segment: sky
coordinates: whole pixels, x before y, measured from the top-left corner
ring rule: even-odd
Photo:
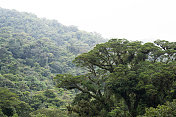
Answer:
[[[21,12],[27,12],[35,14],[41,18],[54,19],[63,24],[68,26],[71,25],[77,26],[81,30],[92,32],[96,32],[100,34],[104,37],[109,39],[114,38],[125,38],[129,40],[137,40],[145,42],[149,41],[153,41],[157,39],[166,40],[176,42],[176,0],[0,0],[0,7],[10,9],[14,9]]]

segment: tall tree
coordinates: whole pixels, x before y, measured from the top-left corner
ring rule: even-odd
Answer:
[[[112,39],[107,42],[102,44],[98,44],[95,48],[87,53],[84,53],[75,58],[74,63],[79,66],[84,68],[86,71],[84,75],[75,76],[68,74],[60,75],[62,74],[56,76],[57,83],[58,87],[69,89],[78,89],[81,93],[76,95],[75,99],[72,105],[68,107],[69,110],[76,112],[80,114],[80,116],[109,116],[110,112],[120,105],[124,105],[123,111],[127,108],[129,116],[135,117],[139,114],[144,113],[145,107],[149,107],[151,106],[155,107],[159,104],[163,104],[167,100],[172,98],[170,91],[173,90],[173,85],[175,81],[175,74],[176,76],[175,68],[176,64],[175,59],[176,50],[174,48],[170,48],[172,52],[171,54],[167,51],[161,47],[153,43],[148,43],[142,44],[142,42],[138,41],[131,42],[125,39]]]

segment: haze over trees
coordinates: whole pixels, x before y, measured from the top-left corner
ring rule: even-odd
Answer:
[[[59,23],[55,20],[48,20],[44,18],[39,18],[32,14],[10,10],[0,8],[0,117],[80,117],[137,117],[150,117],[154,116],[159,117],[169,117],[176,116],[176,109],[175,105],[176,93],[176,42],[170,42],[163,40],[157,40],[153,42],[143,43],[139,41],[129,41],[126,39],[112,39],[106,42],[98,33],[90,33],[78,30],[75,26],[65,26]]]
[[[10,104],[5,107],[4,104],[0,105],[1,110],[4,115],[11,116],[15,114],[21,117],[28,117],[22,114],[21,110],[19,112],[16,106],[22,103],[27,106],[31,107],[26,111],[26,114],[31,112],[37,110],[44,109],[46,113],[49,108],[48,113],[53,111],[60,113],[59,107],[64,109],[62,110],[66,110],[64,106],[60,107],[65,104],[70,102],[73,95],[74,95],[74,91],[65,91],[62,89],[56,89],[53,80],[54,74],[68,73],[79,74],[83,72],[82,70],[76,68],[74,64],[72,64],[72,60],[79,54],[87,51],[94,47],[97,43],[104,42],[104,40],[99,34],[93,33],[87,33],[87,32],[78,30],[75,26],[65,26],[61,24],[54,20],[40,19],[36,16],[32,14],[18,12],[14,10],[9,10],[0,8],[0,87],[2,87],[0,96],[4,96],[3,95],[7,97],[7,101],[12,102],[17,99],[16,104]],[[8,96],[12,96],[14,97],[12,101],[8,100]],[[9,115],[5,114],[8,109]],[[41,113],[40,110],[36,112]],[[0,100],[3,102],[5,100]],[[22,109],[24,107],[19,107]],[[51,109],[55,108],[55,110]]]

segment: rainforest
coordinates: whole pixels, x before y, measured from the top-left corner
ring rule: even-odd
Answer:
[[[22,12],[0,8],[0,117],[176,117],[176,42],[172,42],[157,39],[152,42],[132,41],[117,38],[109,39],[105,39],[99,34],[80,30],[75,26],[66,26],[60,23],[56,20],[49,20],[45,18],[39,18],[35,15],[30,13]]]

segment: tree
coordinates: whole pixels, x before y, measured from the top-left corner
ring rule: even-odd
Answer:
[[[10,91],[6,88],[0,88],[0,115],[2,114],[4,116],[12,116],[16,114],[16,113],[21,117],[29,117],[29,113],[30,113],[32,109],[31,108],[28,104],[24,102],[19,100],[17,95],[14,93]]]
[[[157,108],[155,108],[151,107],[146,109],[146,113],[142,116],[137,116],[140,117],[175,117],[176,115],[176,100],[173,100],[173,102],[167,102],[163,105],[158,105]]]
[[[97,44],[95,48],[87,53],[84,53],[75,58],[74,63],[88,71],[83,75],[74,76],[69,74],[57,75],[56,78],[57,82],[57,86],[61,88],[72,89],[76,89],[80,91],[80,94],[77,94],[71,106],[68,107],[69,110],[76,112],[80,114],[80,116],[106,116],[116,108],[121,101],[123,102],[125,109],[127,109],[132,117],[145,112],[145,107],[155,107],[159,104],[163,104],[167,100],[172,98],[170,91],[173,90],[173,85],[175,81],[176,72],[175,71],[175,58],[176,50],[173,48],[169,48],[172,52],[171,54],[167,51],[160,47],[160,42],[158,46],[153,43],[148,43],[142,44],[142,42],[137,41],[131,42],[125,39],[112,39],[107,42],[102,44]]]
[[[0,87],[4,87],[9,89],[12,93],[18,97],[13,97],[19,101],[16,106],[11,103],[10,107],[0,109],[0,116],[6,116],[2,113],[8,110],[10,117],[13,114],[14,117],[18,116],[27,117],[29,112],[28,107],[32,106],[31,107],[35,110],[45,107],[48,108],[52,107],[57,108],[61,106],[65,103],[70,102],[75,92],[66,91],[71,95],[64,96],[67,94],[65,94],[58,98],[57,90],[54,86],[53,78],[54,74],[70,72],[75,74],[81,72],[81,70],[76,69],[75,65],[73,65],[72,61],[75,57],[77,55],[83,52],[86,52],[100,42],[103,42],[104,40],[100,35],[93,33],[88,33],[84,31],[79,31],[76,27],[70,26],[65,26],[59,23],[55,20],[50,20],[37,18],[35,15],[27,13],[21,13],[14,10],[9,10],[0,8]],[[8,91],[6,95],[8,97]],[[43,92],[48,89],[45,93]]]
[[[32,117],[77,117],[73,115],[71,116],[67,116],[67,113],[64,111],[58,109],[52,108],[41,108],[43,109],[39,109],[35,111],[30,114],[31,116]]]
[[[17,95],[16,94],[9,91],[8,89],[4,88],[0,88],[0,109],[1,107],[3,114],[4,112],[4,115],[10,116],[14,116],[12,115],[16,112],[14,112],[14,107],[18,105],[19,101],[17,98]]]

